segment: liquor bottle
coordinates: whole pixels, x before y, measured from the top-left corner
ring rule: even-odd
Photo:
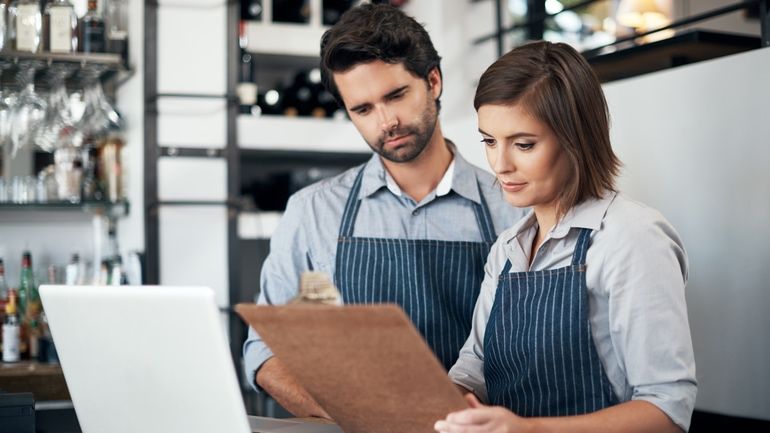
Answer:
[[[88,0],[88,7],[87,12],[80,21],[80,33],[79,37],[80,47],[80,51],[87,53],[98,53],[105,52],[105,23],[97,9],[97,0]]]
[[[21,325],[17,308],[16,293],[10,292],[9,301],[5,307],[5,317],[2,328],[2,339],[3,343],[2,356],[2,362],[18,362],[20,359],[20,331]]]
[[[82,283],[82,272],[79,255],[78,253],[73,253],[71,257],[70,263],[66,265],[65,272],[65,285],[77,285]]]
[[[41,47],[42,25],[42,16],[40,8],[40,4],[38,0],[18,0],[11,4],[10,13],[10,23],[13,27],[12,34],[15,51],[36,53],[40,51]]]
[[[128,0],[110,0],[108,4],[105,19],[107,28],[106,43],[106,47],[108,52],[121,55],[124,63],[128,64]]]
[[[28,251],[23,251],[21,270],[18,297],[18,310],[21,317],[25,317],[27,313],[28,305],[32,296],[34,295],[33,288],[35,284],[33,275],[31,253]]]
[[[56,53],[69,53],[77,51],[78,46],[77,23],[77,16],[75,12],[73,4],[68,0],[53,0],[46,4],[43,19],[43,36],[44,50]]]
[[[7,304],[9,296],[9,289],[5,277],[5,273],[4,264],[2,258],[0,258],[0,322],[3,322],[3,316],[5,309],[5,305]]]

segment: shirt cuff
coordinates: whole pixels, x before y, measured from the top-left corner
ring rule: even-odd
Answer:
[[[246,376],[246,380],[250,387],[261,394],[264,390],[256,384],[256,373],[266,361],[274,356],[270,349],[260,341],[246,341],[243,348],[244,370]]]
[[[692,382],[673,382],[675,383],[658,384],[646,386],[639,386],[634,389],[634,394],[631,400],[639,400],[646,401],[656,406],[668,416],[672,421],[686,432],[689,430],[692,415],[694,408],[697,391],[697,385]]]

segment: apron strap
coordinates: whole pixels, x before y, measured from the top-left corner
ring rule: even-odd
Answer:
[[[579,234],[578,239],[573,255],[572,265],[584,265],[586,261],[587,251],[590,245],[590,237],[592,230],[588,228],[582,228]]]
[[[366,167],[364,164],[357,175],[347,200],[342,218],[339,234],[340,238],[345,237],[352,237],[354,228],[354,224],[360,207],[360,201],[358,198],[362,183],[363,174]]]
[[[482,238],[484,242],[493,243],[497,236],[494,230],[494,224],[488,206],[481,189],[481,186],[477,179],[477,186],[479,194],[480,204],[475,204],[474,209],[476,217],[481,233]]]
[[[500,274],[499,279],[503,278],[510,273],[511,267],[512,269],[512,264],[510,260],[506,259],[506,262]]]

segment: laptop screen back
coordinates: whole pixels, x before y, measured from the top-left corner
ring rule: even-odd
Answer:
[[[171,287],[153,286],[131,287],[99,287],[43,285],[39,290],[78,420],[84,433],[166,433],[170,432],[203,433],[217,432],[238,433],[251,432],[213,291],[202,287]]]

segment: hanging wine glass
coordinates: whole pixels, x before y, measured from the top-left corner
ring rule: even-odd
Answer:
[[[3,73],[12,67],[13,63],[8,60],[0,60],[0,153],[5,145],[9,140],[10,136],[10,124],[11,126],[10,116],[11,108],[15,99],[12,95],[10,89],[2,79]]]
[[[77,66],[72,64],[54,64],[50,66],[46,79],[51,87],[47,97],[47,108],[44,120],[41,127],[36,134],[35,142],[41,149],[48,152],[52,152],[58,148],[60,143],[60,136],[64,128],[72,127],[75,124],[70,106],[70,102],[66,87],[66,80],[73,72]]]
[[[107,135],[109,131],[117,129],[122,129],[123,125],[122,118],[110,103],[104,93],[101,81],[101,75],[105,70],[105,66],[91,65],[89,71],[85,71],[81,74],[83,81],[83,100],[85,107],[82,116],[76,125],[76,129],[86,138],[90,137],[95,139],[103,137]]]
[[[10,114],[11,124],[10,136],[12,147],[12,159],[23,147],[33,145],[37,130],[41,127],[45,117],[47,102],[35,92],[34,76],[37,70],[45,66],[42,61],[25,61],[20,63],[17,78],[21,90]]]

